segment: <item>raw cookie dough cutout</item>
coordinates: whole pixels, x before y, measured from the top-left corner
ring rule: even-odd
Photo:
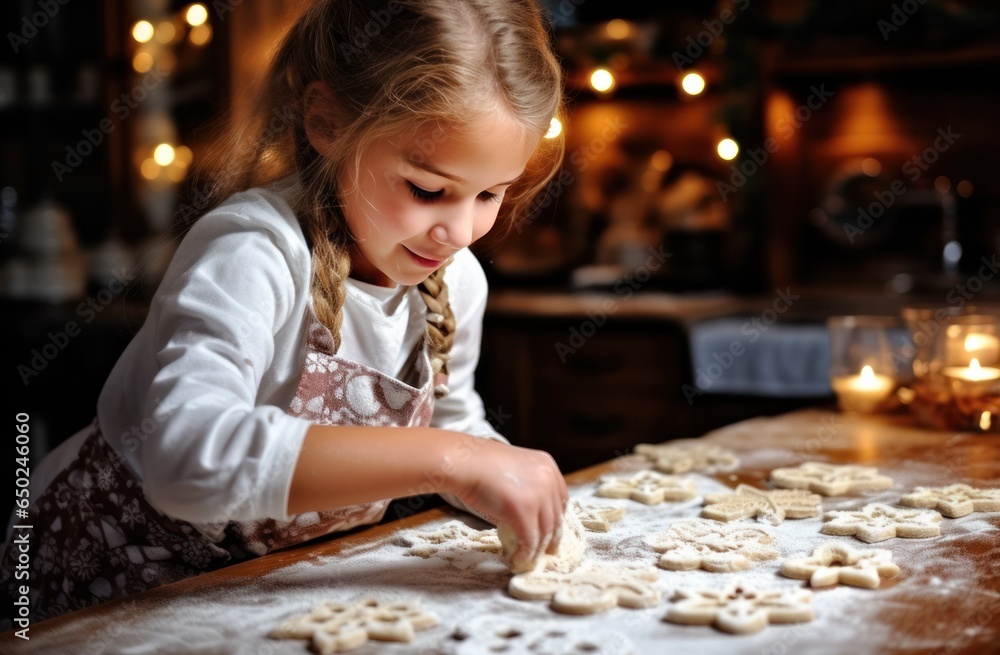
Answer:
[[[611,524],[617,522],[622,519],[627,512],[624,508],[613,507],[585,506],[578,501],[574,500],[569,505],[586,530],[594,532],[609,532],[611,529]]]
[[[709,589],[678,590],[664,620],[675,623],[690,625],[712,625],[718,629],[729,633],[742,634],[758,632],[770,624],[807,622],[813,620],[814,614],[811,603],[811,591],[804,589],[759,589],[736,581],[719,590]]]
[[[352,605],[325,601],[308,613],[288,619],[268,635],[273,638],[286,639],[310,639],[313,650],[320,655],[327,655],[360,647],[370,640],[408,642],[414,639],[415,631],[428,628],[438,623],[436,616],[423,610],[417,602],[403,602],[381,603],[374,599],[366,599]]]
[[[600,478],[595,494],[599,497],[629,499],[648,505],[689,500],[697,496],[697,488],[695,482],[687,478],[669,475],[651,470],[645,470],[634,474],[625,476],[605,475]]]
[[[515,598],[523,600],[550,600],[551,609],[561,613],[581,615],[603,612],[617,606],[632,608],[644,608],[659,604],[660,592],[654,584],[660,575],[652,567],[633,567],[590,560],[572,572],[564,573],[538,570],[513,576],[508,584],[508,592]]]
[[[811,556],[787,560],[782,563],[780,571],[784,575],[795,579],[808,580],[812,587],[822,587],[842,584],[871,589],[879,588],[882,580],[896,577],[900,571],[899,567],[893,563],[891,551],[883,549],[857,550],[846,544],[838,542],[829,542],[816,547]]]
[[[774,546],[775,537],[763,528],[744,524],[729,524],[706,519],[694,518],[674,521],[663,534],[653,535],[647,538],[647,544],[661,555],[658,566],[667,570],[688,570],[701,569],[719,573],[748,570],[755,562],[777,559],[779,553]]]
[[[701,513],[702,517],[726,522],[748,518],[753,518],[771,525],[779,525],[785,518],[798,519],[819,516],[821,512],[822,496],[800,489],[788,490],[764,491],[741,483],[733,493],[707,494],[704,500],[705,506]]]
[[[940,535],[941,514],[936,511],[917,509],[905,509],[872,502],[859,510],[851,511],[830,511],[825,514],[824,519],[825,523],[821,529],[822,534],[845,536],[854,536],[858,539],[867,543],[873,543],[897,537],[908,538],[927,538]]]
[[[962,484],[955,484],[944,487],[916,487],[914,491],[905,495],[900,499],[899,504],[912,508],[935,509],[947,518],[959,518],[975,512],[1000,512],[1000,489],[981,489]]]
[[[700,439],[679,439],[659,444],[640,443],[634,446],[633,453],[640,455],[653,462],[654,468],[659,471],[670,474],[679,474],[694,470],[731,470],[738,466],[739,458],[731,451],[717,445],[706,443]]]
[[[878,474],[878,468],[853,465],[841,465],[818,462],[805,462],[797,467],[773,469],[769,478],[775,486],[788,489],[803,489],[826,496],[836,496],[888,489],[894,484],[890,477]]]
[[[480,530],[473,528],[458,520],[452,520],[435,529],[414,529],[401,531],[394,540],[396,544],[409,549],[404,555],[420,557],[425,559],[434,558],[443,560],[458,569],[465,570],[477,567],[487,561],[495,561],[501,552],[501,545],[495,528]]]

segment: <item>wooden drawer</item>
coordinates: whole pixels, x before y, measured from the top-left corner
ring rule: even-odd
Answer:
[[[644,442],[657,443],[689,434],[689,414],[661,397],[656,389],[633,394],[603,393],[578,387],[580,394],[568,387],[547,398],[539,398],[534,410],[535,446],[549,451],[564,470],[571,470],[628,453],[635,443]]]
[[[537,368],[537,375],[540,380],[556,384],[571,382],[590,383],[606,388],[625,385],[631,388],[657,386],[661,388],[679,384],[684,375],[681,342],[666,326],[659,332],[625,330],[619,327],[606,326],[582,342],[570,340],[570,330],[549,329],[531,335],[532,362]],[[572,349],[571,344],[579,345]]]

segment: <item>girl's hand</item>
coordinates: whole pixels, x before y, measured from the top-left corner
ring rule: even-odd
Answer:
[[[486,439],[468,437],[475,440],[471,457],[456,468],[452,477],[455,495],[467,505],[495,524],[509,526],[516,534],[519,547],[512,559],[517,567],[526,562],[533,562],[543,553],[555,554],[561,535],[561,522],[568,500],[568,493],[563,476],[551,455],[543,451],[513,446]]]

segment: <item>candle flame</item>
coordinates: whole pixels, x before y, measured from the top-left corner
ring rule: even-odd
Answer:
[[[981,370],[980,364],[977,358],[972,358],[969,367],[971,373],[975,374],[979,374]]]
[[[875,376],[872,367],[868,365],[863,367],[860,375],[862,382],[874,382]]]

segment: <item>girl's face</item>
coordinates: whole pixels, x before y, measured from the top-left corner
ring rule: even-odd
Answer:
[[[349,172],[342,186],[345,217],[356,244],[352,252],[352,277],[380,286],[417,285],[457,251],[468,246],[486,234],[494,224],[506,189],[523,171],[538,142],[512,121],[500,116],[491,116],[480,120],[460,131],[446,125],[431,127],[378,142],[362,156],[359,177]]]

